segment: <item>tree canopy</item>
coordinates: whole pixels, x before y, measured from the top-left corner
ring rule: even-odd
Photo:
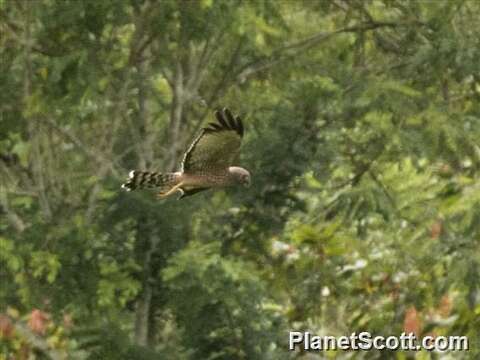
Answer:
[[[259,1],[51,0],[0,0],[0,359],[301,359],[314,358],[477,359],[480,355],[480,29],[480,2],[472,0]],[[242,116],[246,128],[240,163],[252,173],[252,187],[201,193],[181,201],[157,199],[151,192],[122,192],[120,186],[131,169],[170,171],[176,169],[188,144],[217,109],[226,106]],[[470,339],[470,351],[453,353],[332,351],[325,354],[288,352],[288,330],[340,336],[364,330],[383,336],[413,331],[417,336],[464,335]]]

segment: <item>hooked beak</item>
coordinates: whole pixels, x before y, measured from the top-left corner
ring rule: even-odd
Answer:
[[[244,186],[247,187],[247,188],[251,186],[251,181],[249,177],[244,183]]]

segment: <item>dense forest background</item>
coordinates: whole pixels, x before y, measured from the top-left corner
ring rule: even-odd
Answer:
[[[324,358],[479,359],[480,355],[480,1],[417,1],[387,0],[277,1],[31,0],[0,0],[0,359],[320,359]],[[225,106],[242,115],[247,129],[240,163],[252,172],[253,187],[202,193],[178,202],[175,198],[160,201],[150,192],[123,193],[119,187],[130,169],[172,170],[177,167],[183,150],[216,108]],[[470,352],[440,353],[370,352],[288,353],[288,330],[308,331],[320,335],[344,335],[364,330],[377,335],[398,335],[403,331],[424,335],[467,335],[470,339]]]

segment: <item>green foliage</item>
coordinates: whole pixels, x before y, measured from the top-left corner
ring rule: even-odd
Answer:
[[[480,354],[480,141],[480,49],[480,2],[375,0],[369,1],[163,1],[0,1],[0,261],[0,359],[56,357],[54,350],[78,359],[255,359],[306,358],[313,354],[287,353],[287,330],[307,330],[318,334],[343,335],[364,329],[379,335],[400,334],[408,325],[407,313],[414,311],[419,335],[468,335],[471,351],[445,354],[429,353],[332,352],[324,356],[335,358],[454,358],[477,359]],[[252,172],[253,187],[204,192],[187,199],[158,201],[151,192],[120,192],[120,184],[131,168],[171,171],[181,159],[182,152],[215,108],[227,105],[243,117],[246,128],[241,164]],[[28,332],[9,334],[4,316]]]
[[[265,285],[253,264],[223,257],[220,254],[221,245],[217,242],[206,244],[191,242],[188,246],[173,257],[163,272],[163,277],[170,295],[170,307],[179,324],[184,330],[185,345],[193,350],[196,357],[207,359],[222,359],[241,358],[256,359],[277,358],[272,351],[274,347],[272,336],[281,323],[281,319],[265,307],[273,301],[268,295]]]

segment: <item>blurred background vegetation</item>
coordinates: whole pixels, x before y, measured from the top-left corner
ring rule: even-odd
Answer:
[[[277,1],[31,0],[0,0],[0,359],[344,359],[480,359],[480,57],[480,1],[416,1],[386,0]],[[169,170],[176,168],[183,150],[216,108],[226,106],[243,116],[247,131],[241,163],[253,173],[252,188],[203,193],[184,200],[158,200],[149,192],[122,193],[120,185],[131,168]],[[308,331],[320,335],[347,335],[354,331],[369,331],[377,335],[398,335],[403,331],[424,335],[468,335],[471,351],[450,353],[368,352],[288,353],[288,330]]]

